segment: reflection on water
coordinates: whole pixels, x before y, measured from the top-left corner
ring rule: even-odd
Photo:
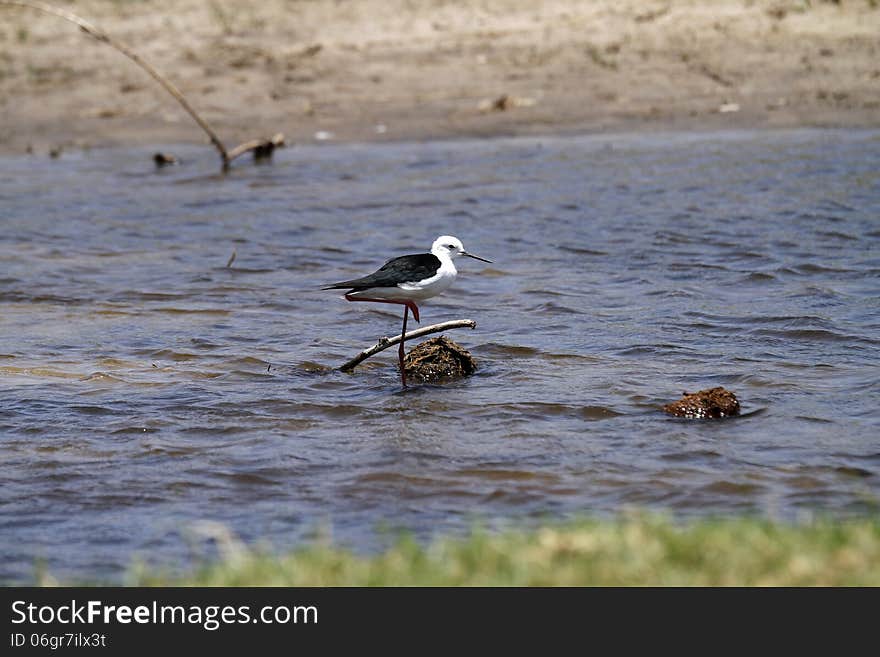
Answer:
[[[875,132],[794,132],[527,139],[387,145],[300,147],[279,153],[272,166],[242,166],[219,178],[205,149],[175,149],[185,166],[154,172],[147,151],[94,151],[53,161],[30,157],[0,159],[0,581],[27,582],[39,557],[56,576],[117,581],[135,557],[165,564],[187,563],[186,529],[199,519],[219,520],[247,540],[265,539],[278,548],[290,547],[328,523],[336,540],[366,551],[381,546],[380,526],[409,529],[421,537],[465,529],[477,518],[496,526],[575,514],[609,513],[632,505],[689,514],[759,512],[790,519],[808,511],[855,515],[875,510],[880,481],[880,135]],[[376,356],[350,375],[331,370],[380,337],[397,331],[399,314],[371,304],[348,304],[320,285],[367,273],[392,255],[423,250],[446,232],[495,263],[462,262],[455,287],[423,307],[424,322],[474,317],[478,329],[453,334],[479,359],[480,371],[465,382],[400,390],[393,354]],[[668,418],[657,409],[683,392],[722,384],[739,394],[745,415],[729,421],[700,423]]]

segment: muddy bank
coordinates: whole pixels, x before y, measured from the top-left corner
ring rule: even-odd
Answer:
[[[89,19],[138,51],[179,86],[199,112],[230,142],[284,132],[290,140],[376,140],[643,129],[806,126],[877,126],[880,122],[880,11],[873,2],[689,1],[644,2],[508,0],[494,3],[385,0],[241,3],[229,1],[165,0],[134,3],[81,0],[61,5]],[[21,152],[30,145],[37,152],[60,146],[96,146],[115,143],[204,142],[205,138],[180,107],[132,63],[60,19],[27,10],[0,7],[0,150]]]

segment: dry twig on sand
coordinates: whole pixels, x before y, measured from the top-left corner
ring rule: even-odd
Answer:
[[[476,321],[469,319],[454,320],[423,327],[406,333],[406,340],[409,340],[430,334],[456,328],[469,328],[474,329],[476,326]],[[392,338],[383,337],[378,343],[369,348],[362,351],[356,356],[338,368],[342,371],[351,371],[364,360],[377,353],[400,342],[401,334]]]
[[[105,43],[118,51],[142,68],[171,95],[172,95],[208,136],[211,142],[220,154],[223,170],[227,171],[232,160],[249,151],[253,151],[256,159],[269,157],[274,149],[284,145],[284,136],[279,133],[268,139],[258,139],[245,142],[229,151],[211,127],[194,109],[175,85],[163,76],[152,66],[126,45],[111,37],[104,31],[88,21],[65,9],[41,2],[26,0],[0,0],[0,5],[28,8],[62,18],[76,25],[84,32],[96,40]]]

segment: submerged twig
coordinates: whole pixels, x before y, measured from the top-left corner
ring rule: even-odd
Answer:
[[[88,21],[69,11],[46,3],[28,0],[0,0],[0,5],[28,8],[59,17],[77,25],[81,30],[93,38],[112,47],[138,65],[163,87],[184,109],[207,135],[219,153],[224,171],[228,170],[231,161],[242,154],[252,150],[264,157],[271,154],[273,148],[284,145],[284,138],[280,133],[269,139],[253,140],[242,144],[229,151],[208,123],[196,111],[189,103],[177,87],[126,45],[110,36],[103,30]]]
[[[476,321],[469,319],[454,320],[423,327],[406,333],[406,340],[421,337],[433,333],[456,328],[469,328],[474,329],[476,326]],[[402,336],[399,335],[392,338],[384,337],[376,344],[369,348],[362,351],[339,368],[342,371],[350,371],[363,361],[379,352],[400,342]]]
[[[242,143],[231,150],[228,154],[228,159],[230,162],[242,154],[250,151],[254,151],[254,158],[258,160],[271,157],[275,148],[283,147],[285,144],[285,139],[283,133],[278,133],[269,139],[257,139]]]

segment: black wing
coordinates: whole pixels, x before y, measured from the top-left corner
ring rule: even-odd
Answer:
[[[413,282],[433,277],[441,266],[440,259],[430,253],[400,256],[387,261],[379,270],[367,276],[337,283],[327,286],[321,289],[348,289],[355,291],[378,287],[395,287],[402,283]]]

